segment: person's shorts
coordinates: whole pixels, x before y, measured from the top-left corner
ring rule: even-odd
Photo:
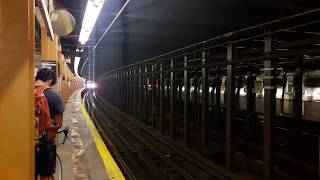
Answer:
[[[52,143],[44,144],[38,144],[36,145],[35,154],[35,163],[36,175],[45,176],[51,176],[55,173],[56,163],[56,146],[53,141]]]

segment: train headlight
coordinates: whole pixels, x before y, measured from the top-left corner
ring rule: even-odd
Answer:
[[[88,82],[86,86],[88,88],[93,89],[97,87],[97,84],[94,82]]]

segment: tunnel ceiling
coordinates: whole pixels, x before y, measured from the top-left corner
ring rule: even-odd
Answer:
[[[320,1],[310,0],[283,0],[279,1],[275,0],[197,0],[131,0],[121,16],[116,21],[102,40],[97,49],[95,59],[98,66],[98,73],[105,72],[115,68],[161,54],[194,43],[235,30],[290,15],[307,10],[314,9],[320,7]],[[114,18],[126,0],[107,0],[95,28],[95,32],[91,34],[90,40],[86,45],[94,45],[99,39]],[[69,9],[75,16],[77,23],[76,29],[73,34],[68,37],[61,38],[62,45],[64,49],[68,49],[76,47],[85,7],[85,0],[56,0],[60,6]]]

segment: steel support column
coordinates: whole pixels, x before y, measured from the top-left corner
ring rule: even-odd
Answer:
[[[127,86],[126,81],[126,71],[123,71],[122,74],[122,84],[123,88],[122,86],[123,92],[123,96],[122,94],[123,102],[123,111],[126,112],[126,108],[127,96],[127,89],[126,84]]]
[[[208,110],[209,91],[208,72],[206,68],[202,68],[202,84],[201,103],[202,106],[201,111],[202,114],[201,119],[201,144],[202,148],[206,148],[207,144],[207,128]],[[204,50],[202,53],[202,65],[205,65],[206,63],[206,54]]]
[[[163,112],[164,114],[163,104],[164,98],[163,100],[164,96],[163,98],[164,94],[164,86],[163,71],[163,65],[161,62],[160,67],[160,120],[159,124],[160,128],[160,132],[162,135],[163,131]]]
[[[121,109],[121,81],[120,76],[121,72],[116,73],[118,74],[117,77],[118,81],[117,79],[118,83],[117,82],[118,86],[117,84],[118,91],[117,89],[118,94],[118,98],[117,96],[118,100],[118,108]]]
[[[156,65],[152,64],[151,69],[152,73],[151,78],[151,84],[150,82],[151,86],[151,124],[154,129],[155,127],[155,93],[156,95],[155,90],[156,90],[155,87],[155,71],[154,73],[155,66]]]
[[[275,94],[274,73],[274,69],[272,60],[265,60],[264,63],[264,179],[267,180],[271,180],[273,176],[273,164],[272,160],[273,154],[273,138],[275,108]],[[265,54],[271,54],[272,48],[272,38],[270,37],[266,37],[264,43],[265,41],[265,49],[264,47]]]
[[[248,75],[247,80],[247,96],[246,94],[247,103],[246,101],[247,107],[247,113],[246,117],[247,121],[247,130],[248,136],[250,139],[253,134],[252,134],[257,126],[255,125],[258,124],[254,121],[257,121],[256,116],[256,104],[255,97],[256,99],[256,94],[254,91],[255,87],[254,82],[255,84],[255,77],[251,74],[253,73],[249,71],[247,75]]]
[[[130,90],[131,92],[130,83],[129,70],[126,70],[125,74],[126,84],[126,111],[129,115],[130,111]]]
[[[117,72],[116,75],[116,105],[119,109],[120,107],[120,101],[119,96],[120,92],[119,83],[119,72]]]
[[[227,72],[226,97],[226,165],[229,170],[231,170],[233,161],[234,149],[234,121],[235,101],[235,81],[234,66],[232,65],[228,65],[227,68]],[[232,44],[227,47],[227,61],[231,62],[234,57],[235,50]]]
[[[114,97],[113,96],[114,104],[116,107],[117,105],[117,78],[116,74],[118,73],[114,73],[113,76],[113,81],[114,81],[113,85],[114,93],[113,91]]]
[[[132,115],[132,111],[133,113],[132,109],[133,105],[132,107],[132,101],[133,93],[132,95],[133,90],[132,81],[132,69],[129,69],[128,75],[129,77],[129,114]]]
[[[136,117],[137,115],[137,106],[138,108],[137,103],[137,89],[138,85],[136,84],[138,84],[137,79],[137,71],[135,67],[133,70],[133,116]]]
[[[124,106],[125,102],[124,104],[125,99],[124,94],[125,96],[124,91],[124,75],[122,71],[120,74],[120,79],[121,91],[120,95],[121,101],[121,110],[124,111]]]
[[[184,98],[184,143],[187,147],[189,143],[189,117],[190,95],[190,81],[188,71],[187,69],[188,65],[188,61],[187,56],[184,56],[184,69],[185,67],[184,74],[184,87],[185,91]]]
[[[139,107],[138,116],[140,120],[142,119],[142,115],[143,111],[142,106],[142,96],[143,92],[142,94],[143,89],[142,76],[142,68],[140,65],[139,70],[139,84],[138,82],[139,88]]]
[[[302,70],[303,64],[303,56],[301,56],[296,66],[294,79],[293,83],[294,89],[294,110],[295,124],[295,128],[297,135],[297,139],[299,136],[300,131],[301,133],[302,123],[302,100],[302,89],[303,81],[302,83],[303,77],[303,68]],[[298,142],[299,142],[298,138],[297,141]]]
[[[170,92],[170,135],[171,139],[174,139],[175,133],[175,105],[176,87],[175,82],[174,63],[174,59],[171,59],[170,68],[171,68],[170,77],[170,87],[171,91]]]
[[[125,99],[124,104],[124,109],[127,114],[128,112],[129,96],[128,97],[129,93],[129,89],[128,86],[129,88],[128,84],[129,86],[128,81],[129,83],[128,78],[128,74],[127,70],[125,71],[124,72],[124,94],[125,92],[124,97],[125,98],[124,101]]]
[[[145,108],[146,124],[147,123],[149,122],[149,95],[148,91],[149,87],[148,69],[148,65],[145,65],[145,67],[144,74],[145,72],[144,81],[144,98],[145,96],[144,100]]]
[[[127,85],[127,74],[126,70],[124,70],[123,75],[123,108],[124,112],[128,113],[127,112],[127,105],[128,99],[127,94],[128,90]]]
[[[222,79],[221,70],[220,66],[217,66],[216,73],[217,74],[216,77],[216,82],[215,86],[216,90],[215,99],[215,120],[217,123],[218,126],[221,122],[220,118],[221,110],[221,89]]]
[[[122,99],[123,97],[122,104],[123,102],[122,108],[125,113],[126,111],[126,99],[127,101],[126,93],[127,89],[126,88],[126,76],[125,72],[126,71],[122,72]]]

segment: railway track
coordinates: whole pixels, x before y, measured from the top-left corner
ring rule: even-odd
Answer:
[[[126,178],[131,179],[175,179],[179,180],[186,179],[190,180],[195,179],[231,179],[211,166],[206,166],[207,162],[204,162],[199,159],[189,156],[189,153],[180,151],[182,150],[169,145],[152,134],[148,130],[141,126],[137,125],[137,122],[133,122],[115,110],[106,102],[99,98],[94,100],[87,92],[84,99],[85,99],[87,107],[91,112],[90,114],[96,125],[98,127],[108,146],[112,146],[111,150],[115,157],[116,161],[120,162],[120,167],[123,171]]]

